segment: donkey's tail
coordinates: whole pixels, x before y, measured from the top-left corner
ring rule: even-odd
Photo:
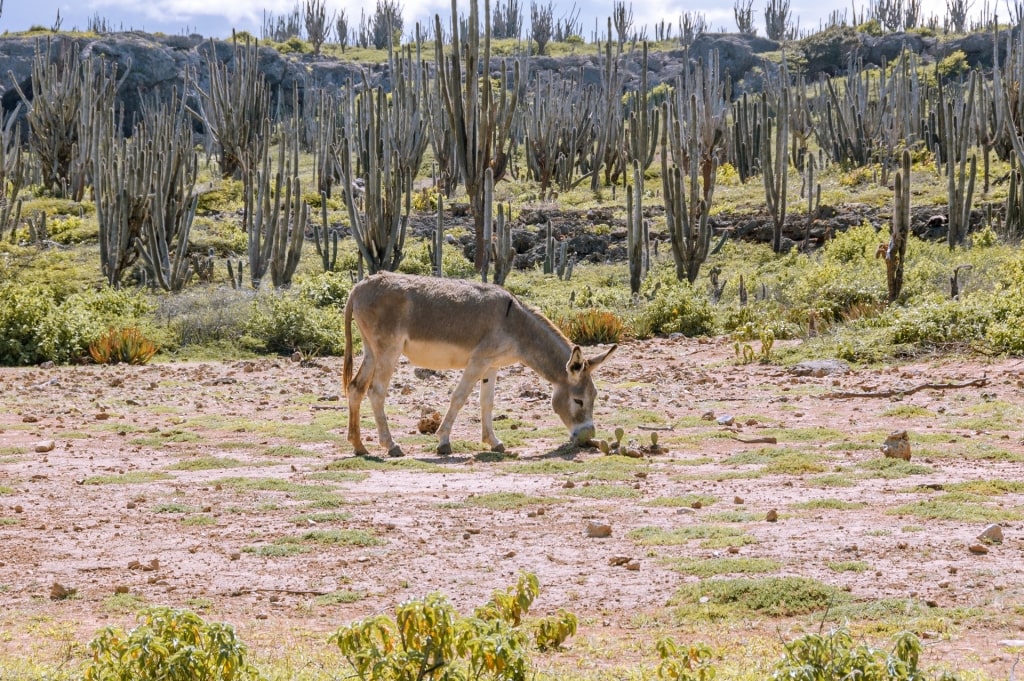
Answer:
[[[353,300],[351,292],[346,303],[344,315],[344,330],[345,340],[343,378],[342,388],[346,393],[352,378],[353,372],[352,327],[353,305]]]

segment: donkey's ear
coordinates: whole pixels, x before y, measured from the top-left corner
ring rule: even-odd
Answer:
[[[580,347],[578,345],[573,347],[571,354],[566,366],[567,373],[571,377],[579,376],[586,368],[586,361],[583,357]]]
[[[612,345],[607,351],[600,355],[588,359],[587,364],[590,369],[594,369],[606,360],[616,349],[618,345]]]

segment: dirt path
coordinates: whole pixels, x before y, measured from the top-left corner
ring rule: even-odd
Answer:
[[[570,450],[548,402],[548,389],[531,371],[514,368],[498,376],[498,430],[517,459],[476,460],[476,402],[467,405],[453,434],[456,455],[436,459],[431,438],[415,433],[422,410],[443,406],[457,375],[419,375],[403,364],[388,400],[393,430],[409,456],[397,463],[352,459],[343,432],[345,411],[338,400],[340,361],[329,359],[300,364],[283,359],[200,364],[0,369],[0,659],[75,657],[100,625],[131,623],[133,606],[156,603],[184,607],[236,624],[255,642],[329,631],[359,616],[390,611],[400,601],[440,589],[460,608],[471,608],[527,570],[537,574],[543,588],[535,613],[567,608],[582,618],[580,640],[624,646],[625,658],[651,661],[649,644],[658,633],[700,630],[666,606],[682,587],[700,578],[678,570],[681,559],[760,558],[774,563],[767,575],[808,577],[843,589],[857,603],[899,598],[935,610],[936,616],[908,618],[929,643],[928,658],[1008,677],[1012,657],[999,640],[1024,638],[1024,361],[951,358],[839,375],[800,377],[776,366],[735,365],[729,344],[678,339],[623,345],[598,377],[602,396],[595,418],[605,437],[617,425],[642,446],[655,431],[667,451],[641,460],[607,459],[595,450]],[[778,620],[757,614],[721,631],[722,640],[789,634],[814,625],[808,616]],[[886,468],[878,449],[889,430],[908,430],[913,464]],[[985,377],[981,387],[922,390],[905,397],[827,397],[827,393],[899,390],[927,383],[961,383]],[[642,537],[702,526],[734,530],[724,539],[657,543]],[[999,522],[1005,539],[982,555],[969,549],[988,522]],[[585,537],[590,522],[610,525],[611,538]],[[566,660],[591,658],[582,642],[563,654]],[[54,583],[75,591],[71,598],[51,600]]]

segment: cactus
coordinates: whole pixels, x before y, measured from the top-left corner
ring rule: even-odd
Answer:
[[[648,44],[645,40],[643,45],[640,88],[635,94],[635,110],[631,113],[625,136],[627,161],[639,163],[641,171],[646,171],[653,162],[659,136],[659,126],[660,122],[658,109],[653,108],[649,100],[648,78]]]
[[[434,276],[440,277],[444,277],[443,262],[444,224],[444,207],[443,196],[438,195],[437,200],[437,208],[435,228],[432,233],[431,243],[428,244],[428,253],[431,261]]]
[[[633,166],[633,185],[627,189],[626,214],[627,236],[627,254],[629,265],[631,295],[635,297],[639,295],[641,284],[645,273],[645,260],[644,256],[645,234],[642,205],[643,187],[643,176],[638,162],[634,161]]]
[[[901,292],[903,284],[903,273],[907,242],[910,232],[910,180],[911,160],[909,150],[904,150],[901,159],[901,170],[896,173],[894,185],[894,205],[889,244],[884,255],[887,273],[888,301],[891,304],[896,301]]]
[[[765,190],[766,204],[772,220],[773,231],[772,248],[775,253],[782,253],[782,240],[787,208],[788,188],[789,100],[789,85],[783,87],[781,95],[773,99],[766,90],[762,95],[762,105],[761,110],[764,133],[761,137],[762,176]],[[776,110],[776,121],[773,146],[773,126],[768,113],[770,105]]]
[[[232,265],[232,261],[229,257],[226,262],[229,280],[233,289],[240,290],[243,285],[244,260],[238,259],[234,267]]]
[[[270,93],[264,78],[258,68],[258,43],[247,38],[244,45],[234,42],[233,69],[229,69],[227,63],[218,63],[216,46],[212,38],[209,47],[209,91],[200,91],[198,116],[202,119],[209,132],[216,141],[219,149],[220,172],[225,178],[254,173],[265,153],[270,140],[262,135],[263,121],[270,116]]]
[[[594,89],[582,86],[578,79],[548,76],[535,89],[526,104],[524,123],[526,127],[524,145],[526,168],[545,194],[554,185],[562,191],[568,191],[590,175],[577,172],[593,143],[597,103]]]
[[[308,216],[308,205],[303,202],[299,174],[299,145],[297,135],[287,135],[278,146],[276,164],[272,170],[269,151],[265,146],[259,169],[247,172],[245,178],[245,197],[244,226],[248,239],[248,252],[251,286],[258,290],[268,271],[274,288],[289,287],[300,258]],[[262,135],[270,138],[270,120],[264,118]]]
[[[970,215],[976,175],[976,154],[972,152],[968,164],[968,154],[970,139],[970,129],[977,85],[980,76],[976,70],[971,75],[969,93],[959,101],[946,100],[942,86],[939,90],[939,107],[944,113],[943,143],[947,160],[947,193],[949,214],[948,221],[947,243],[951,249],[964,242],[970,225]]]
[[[494,240],[491,246],[492,250],[491,257],[495,267],[494,283],[503,286],[513,267],[516,254],[512,244],[511,229],[511,207],[499,204],[495,223]]]
[[[492,81],[489,76],[491,22],[489,1],[485,0],[483,43],[479,32],[480,20],[477,0],[470,0],[466,31],[461,31],[456,0],[452,0],[451,11],[452,54],[445,56],[440,16],[435,14],[435,58],[440,84],[440,98],[444,105],[445,123],[435,120],[434,125],[445,124],[452,130],[456,158],[474,216],[475,266],[481,271],[485,258],[483,192],[486,169],[493,169],[495,183],[503,178],[511,156],[512,142],[511,130],[517,112],[520,87],[520,64],[514,63],[511,88],[506,62],[502,64],[499,91],[496,97]],[[483,66],[483,77],[478,77]]]
[[[321,191],[321,217],[320,224],[312,223],[314,239],[317,252],[320,256],[324,272],[330,272],[334,270],[337,260],[339,236],[337,231],[331,231],[329,227],[327,200],[327,193]]]

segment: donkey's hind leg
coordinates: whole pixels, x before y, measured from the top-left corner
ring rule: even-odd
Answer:
[[[347,439],[353,446],[356,455],[365,456],[369,453],[364,444],[361,437],[360,418],[360,408],[374,374],[375,359],[370,349],[364,346],[364,355],[360,368],[347,387],[347,396],[349,408],[349,417]]]
[[[374,373],[369,386],[369,398],[373,410],[381,445],[386,448],[389,456],[400,457],[405,455],[400,446],[396,443],[391,435],[385,412],[385,401],[393,373],[400,356],[400,348],[395,351],[383,351],[378,355]]]
[[[480,395],[482,439],[490,448],[494,452],[504,452],[504,445],[494,432],[493,423],[493,410],[497,369],[492,367],[481,380]]]

